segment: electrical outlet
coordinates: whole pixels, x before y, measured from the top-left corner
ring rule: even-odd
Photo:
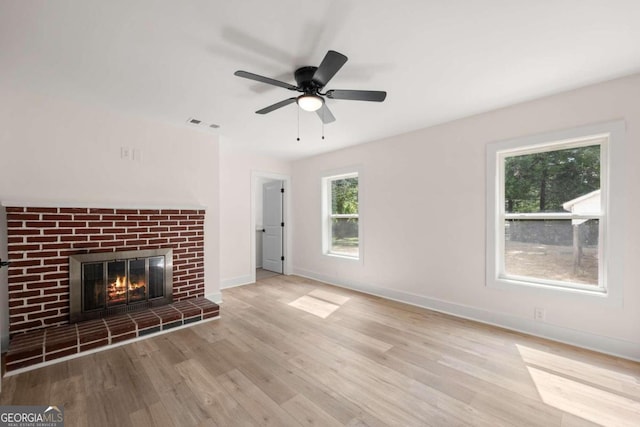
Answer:
[[[544,308],[535,308],[534,311],[534,319],[538,321],[545,321],[546,314]]]

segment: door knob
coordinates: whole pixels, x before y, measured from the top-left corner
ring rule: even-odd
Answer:
[[[0,268],[3,267],[11,265],[9,261],[2,261],[0,258]]]

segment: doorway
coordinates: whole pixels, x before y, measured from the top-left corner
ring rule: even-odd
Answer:
[[[290,236],[288,220],[289,216],[289,196],[290,180],[288,176],[254,171],[252,175],[252,239],[251,250],[253,282],[282,274],[290,274],[289,240]]]

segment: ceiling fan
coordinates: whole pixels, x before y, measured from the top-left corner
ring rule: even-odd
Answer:
[[[324,97],[332,99],[383,102],[387,96],[385,91],[345,90],[329,90],[324,93],[320,92],[348,60],[346,56],[335,51],[329,50],[318,67],[310,66],[304,66],[296,70],[294,74],[297,86],[284,82],[241,70],[236,71],[234,75],[302,93],[302,95],[286,99],[257,111],[256,114],[266,114],[290,104],[296,102],[301,109],[308,111],[315,111],[324,124],[335,122],[335,118],[326,105]]]

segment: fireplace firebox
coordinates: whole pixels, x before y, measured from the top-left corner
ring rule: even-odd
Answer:
[[[173,258],[172,249],[157,249],[87,254],[70,256],[70,319],[71,323],[172,303],[172,272]]]

